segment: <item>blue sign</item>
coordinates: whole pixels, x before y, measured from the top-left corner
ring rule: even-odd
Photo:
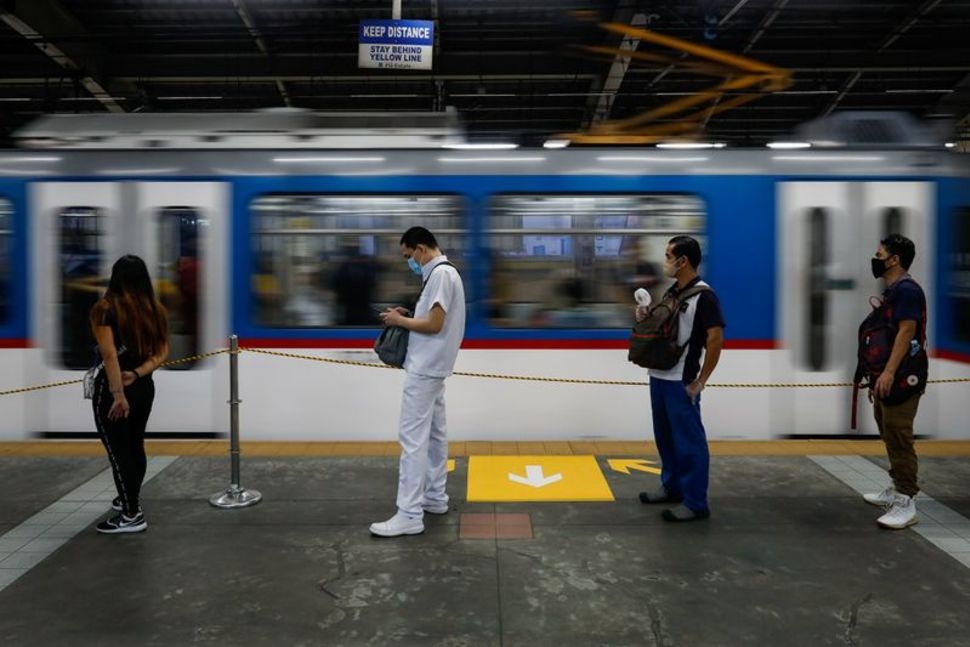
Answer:
[[[431,70],[434,39],[434,21],[400,20],[368,20],[360,22],[359,37],[358,66],[362,68],[407,69],[416,69]]]

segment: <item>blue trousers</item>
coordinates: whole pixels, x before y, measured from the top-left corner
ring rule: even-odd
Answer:
[[[672,495],[682,496],[684,505],[694,511],[708,511],[707,493],[709,478],[709,451],[704,427],[701,418],[699,395],[696,402],[692,404],[685,385],[679,381],[664,380],[651,377],[649,381],[654,434],[661,462],[661,481],[664,488]]]

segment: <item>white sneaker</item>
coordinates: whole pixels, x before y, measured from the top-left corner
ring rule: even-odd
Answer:
[[[374,523],[370,525],[370,532],[375,535],[383,537],[394,537],[404,535],[414,535],[424,533],[424,527],[423,520],[419,518],[412,519],[399,512],[386,521]]]
[[[879,493],[867,493],[863,495],[864,500],[870,504],[884,507],[892,505],[895,499],[896,491],[893,485],[890,485]]]
[[[903,529],[918,522],[915,503],[912,497],[898,493],[896,493],[894,500],[886,513],[877,519],[877,523],[884,527],[894,529]]]
[[[449,513],[449,506],[448,502],[422,502],[422,508],[425,513],[436,515],[443,515]]]

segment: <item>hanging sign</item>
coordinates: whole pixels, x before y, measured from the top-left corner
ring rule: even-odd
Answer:
[[[434,21],[402,20],[367,20],[360,23],[359,37],[358,66],[364,68],[432,70]]]

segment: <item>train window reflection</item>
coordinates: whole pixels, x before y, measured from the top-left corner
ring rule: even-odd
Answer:
[[[10,281],[12,260],[13,240],[12,205],[9,200],[0,198],[0,325],[6,324],[11,315],[10,296],[11,288]]]
[[[170,332],[170,357],[175,358],[194,356],[199,352],[199,307],[202,270],[200,253],[207,221],[192,207],[173,206],[160,209],[158,213],[158,264],[157,276],[159,297],[169,312]],[[192,368],[196,361],[176,364],[170,368],[183,370]]]
[[[952,329],[956,340],[970,344],[970,207],[963,207],[956,210],[952,221],[954,225],[950,263],[948,295],[951,301],[950,311],[954,317]]]
[[[492,284],[486,311],[492,325],[506,327],[617,328],[629,327],[634,289],[644,286],[658,301],[666,285],[661,273],[666,244],[674,235],[687,234],[700,238],[706,219],[703,202],[697,196],[674,194],[648,195],[502,195],[492,200],[487,242]]]
[[[425,226],[434,233],[443,252],[461,269],[467,267],[468,245],[460,198],[449,195],[269,195],[256,198],[250,206],[253,219],[251,292],[254,321],[260,325],[277,328],[303,328],[377,326],[379,322],[373,309],[394,305],[411,306],[420,288],[420,279],[409,271],[400,253],[399,240],[405,230],[414,225]],[[471,287],[466,280],[466,295]]]
[[[101,277],[103,246],[101,226],[102,214],[100,209],[92,207],[67,207],[57,214],[57,228],[59,233],[61,285],[60,312],[60,361],[66,369],[88,369],[93,363],[95,342],[89,326],[89,313],[91,308],[100,297],[107,283]]]
[[[894,234],[902,234],[904,227],[904,218],[905,214],[904,210],[898,207],[890,207],[883,210],[882,217],[882,237],[884,238]]]
[[[828,323],[828,304],[827,275],[829,259],[828,252],[828,212],[822,208],[812,208],[808,214],[808,238],[807,242],[809,255],[808,284],[806,292],[808,320],[807,324],[806,363],[811,371],[822,371],[826,362],[826,335]]]

